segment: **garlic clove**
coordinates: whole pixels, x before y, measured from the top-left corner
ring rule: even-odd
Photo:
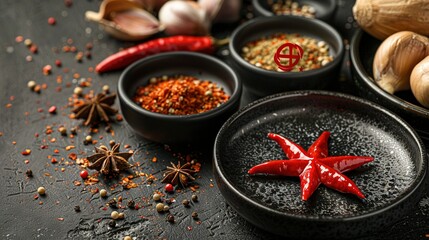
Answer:
[[[155,12],[159,10],[162,6],[164,4],[169,0],[135,0],[133,1],[137,2],[142,5],[142,7],[146,10],[150,12]]]
[[[411,89],[413,93],[413,94],[419,103],[423,105],[424,107],[429,108],[429,55],[425,58],[414,67],[411,74],[410,81]]]
[[[227,2],[223,0],[198,0],[198,4],[199,4],[201,8],[205,10],[209,18],[213,20],[218,14],[219,11],[224,2]]]
[[[413,67],[424,58],[429,50],[429,39],[421,35],[408,31],[403,31],[394,34],[384,40],[377,50],[375,56],[373,64],[373,75],[376,83],[384,90],[392,94],[398,91],[410,89],[410,82],[409,80]]]
[[[238,21],[240,17],[240,12],[242,4],[242,0],[198,0],[198,4],[207,12],[210,18],[214,22],[225,23],[229,23]]]
[[[159,12],[159,19],[161,23],[165,26],[165,33],[172,35],[177,35],[181,34],[188,35],[205,35],[209,34],[210,29],[211,25],[210,19],[207,13],[196,2],[190,1],[173,0],[169,1],[162,6]]]
[[[101,3],[98,14],[97,12],[87,11],[84,16],[89,20],[99,23],[107,33],[119,39],[130,41],[141,40],[163,30],[163,27],[156,18],[146,11],[142,9],[140,4],[136,2],[127,0],[106,0]]]

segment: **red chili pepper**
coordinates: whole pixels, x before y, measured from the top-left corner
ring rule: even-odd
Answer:
[[[272,174],[286,176],[300,176],[302,194],[302,200],[308,200],[309,198],[321,183],[340,192],[351,193],[361,198],[366,198],[356,185],[351,180],[341,173],[352,170],[374,160],[372,157],[360,156],[338,156],[328,157],[328,139],[331,134],[325,130],[309,148],[307,152],[299,145],[279,135],[272,133],[268,134],[268,137],[276,141],[282,148],[289,160],[275,160],[266,162],[253,167],[247,172],[250,174],[255,174],[259,173]]]
[[[292,160],[275,160],[262,163],[251,168],[248,172],[250,174],[256,174],[260,173],[277,175],[286,176],[299,176],[307,165],[308,165],[308,163],[307,159],[294,159]]]
[[[314,143],[309,147],[308,151],[308,155],[314,158],[324,158],[328,156],[328,139],[330,135],[330,132],[326,131],[324,131]]]
[[[199,37],[197,36],[174,36],[170,37],[160,38],[148,41],[121,51],[110,56],[105,59],[96,66],[95,70],[100,73],[109,71],[122,69],[134,62],[147,56],[163,52],[180,51],[188,51],[206,53],[210,54],[214,52],[216,43],[213,38],[206,36]]]
[[[293,159],[297,158],[304,159],[309,159],[308,153],[299,145],[284,137],[280,135],[273,133],[269,133],[268,136],[271,139],[277,142],[281,147],[286,155],[289,159]]]
[[[320,185],[320,181],[317,167],[314,160],[309,160],[308,164],[300,176],[301,198],[305,201],[309,199],[309,198],[314,192],[318,187]]]
[[[355,195],[362,199],[366,198],[363,194],[353,181],[346,176],[340,173],[334,169],[317,161],[316,160],[315,164],[317,168],[318,177],[320,181],[321,182],[326,186],[334,189],[341,192],[346,193],[350,193]]]
[[[265,162],[255,166],[249,169],[248,173],[253,175],[254,174],[269,174],[285,176],[299,176],[303,171],[308,164],[308,159],[293,159],[289,160],[274,160]],[[361,166],[366,163],[373,161],[373,157],[357,156],[332,156],[334,157],[319,158],[318,161],[342,173],[353,170]]]

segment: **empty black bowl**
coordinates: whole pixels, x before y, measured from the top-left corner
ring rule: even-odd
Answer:
[[[373,78],[373,59],[381,41],[371,36],[362,30],[358,30],[352,38],[350,54],[351,52],[352,72],[353,80],[357,88],[359,95],[367,99],[375,102],[391,110],[406,120],[409,124],[413,126],[425,142],[429,145],[429,109],[425,108],[418,103],[411,91],[404,91],[393,94],[388,93],[379,87],[375,82]]]
[[[234,68],[241,78],[246,89],[252,94],[259,97],[281,92],[293,90],[316,89],[325,89],[337,79],[339,74],[344,51],[343,40],[337,31],[327,24],[319,20],[293,16],[275,16],[271,17],[259,17],[239,26],[232,34],[229,46],[231,54],[231,63]],[[330,53],[334,57],[333,61],[318,69],[299,72],[279,72],[271,71],[256,67],[243,59],[241,55],[242,49],[247,43],[276,33],[296,33],[316,39],[325,41],[330,47]]]
[[[428,176],[428,159],[424,146],[416,132],[405,122],[396,115],[380,106],[367,100],[343,94],[319,91],[302,91],[277,94],[256,101],[241,109],[223,125],[216,139],[214,149],[214,172],[219,189],[227,202],[244,218],[262,229],[282,236],[288,239],[355,239],[359,236],[364,236],[380,230],[399,220],[409,211],[413,209],[427,190]],[[330,131],[329,146],[329,156],[351,155],[358,156],[372,156],[375,160],[345,174],[356,183],[366,197],[363,201],[352,195],[344,194],[321,185],[308,201],[301,201],[301,195],[299,177],[260,176],[250,176],[247,172],[251,167],[270,160],[287,158],[280,147],[266,136],[270,132],[281,134],[307,149],[323,131]]]
[[[330,22],[332,19],[335,11],[336,5],[336,0],[298,0],[296,1],[300,5],[304,4],[310,6],[314,8],[316,12],[315,14],[315,18],[319,19],[326,22]],[[278,2],[278,0],[252,0],[252,4],[254,8],[256,15],[261,16],[273,16],[274,14],[271,9],[269,2]]]
[[[139,134],[145,138],[157,142],[173,144],[179,144],[198,143],[202,144],[212,142],[218,130],[231,114],[238,110],[239,106],[242,89],[240,81],[232,69],[221,61],[211,56],[198,53],[186,52],[174,52],[155,55],[141,60],[130,66],[121,74],[118,85],[118,94],[121,108],[124,118],[133,129]],[[227,94],[230,95],[230,99],[218,107],[203,113],[187,115],[170,115],[152,112],[144,109],[134,102],[132,99],[136,92],[137,88],[148,84],[150,78],[163,76],[165,75],[169,76],[180,75],[190,75],[202,80],[208,80],[213,82],[224,89]]]

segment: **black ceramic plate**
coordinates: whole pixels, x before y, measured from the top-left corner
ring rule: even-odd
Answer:
[[[364,235],[390,224],[404,215],[420,198],[426,182],[427,162],[427,155],[419,137],[406,123],[390,112],[368,101],[346,95],[336,93],[308,91],[286,93],[272,96],[256,101],[238,112],[225,123],[217,136],[214,152],[214,167],[218,186],[228,203],[240,214],[255,225],[267,230],[284,236],[300,238],[344,238]],[[281,149],[274,141],[267,138],[267,133],[272,132],[281,134],[306,148],[325,130],[331,132],[329,147],[329,155],[358,155],[374,157],[374,161],[346,174],[353,180],[366,196],[364,202],[353,196],[341,193],[321,186],[307,202],[301,200],[299,178],[295,177],[251,176],[247,174],[248,168],[271,159],[286,159]]]

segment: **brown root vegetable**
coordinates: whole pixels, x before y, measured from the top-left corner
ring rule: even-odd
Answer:
[[[408,31],[402,31],[392,35],[382,42],[376,52],[373,64],[373,75],[376,83],[384,90],[392,94],[398,91],[406,90],[410,89],[410,78],[411,72],[414,66],[429,54],[429,39],[421,35]]]
[[[357,0],[353,8],[353,14],[360,27],[373,36],[381,40],[383,40],[392,34],[397,32],[406,30],[415,32],[416,33],[429,36],[429,2],[425,0]]]
[[[429,56],[427,56],[427,57],[417,64],[412,71],[411,75],[410,80],[411,89],[414,95],[420,104],[422,104],[424,107],[429,108]]]

